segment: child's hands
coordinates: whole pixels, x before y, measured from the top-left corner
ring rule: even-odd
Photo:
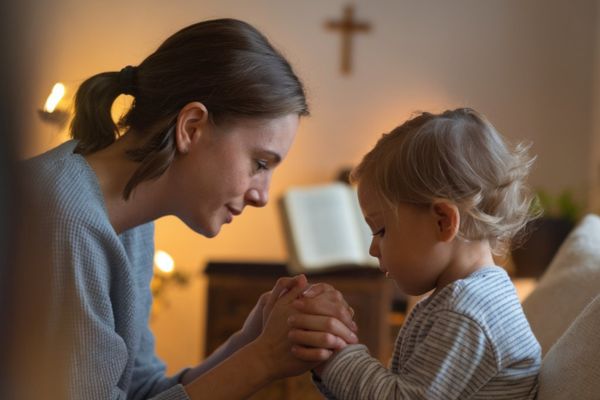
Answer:
[[[358,339],[356,335],[357,327],[353,320],[354,311],[346,302],[340,292],[328,284],[319,283],[310,287],[301,297],[292,303],[293,307],[301,313],[290,315],[288,322],[291,328],[289,337],[293,344],[292,351],[298,358],[308,361],[316,361],[325,349],[332,351],[342,349],[348,344],[358,343]]]

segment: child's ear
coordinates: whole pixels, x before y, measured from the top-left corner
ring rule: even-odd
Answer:
[[[460,213],[457,206],[452,202],[445,200],[436,200],[432,203],[431,210],[436,224],[437,234],[440,241],[448,242],[454,239],[458,233],[460,225]]]
[[[205,106],[199,102],[192,102],[185,105],[180,111],[177,118],[175,134],[176,146],[178,152],[184,154],[188,153],[192,144],[199,138],[206,126],[208,119],[208,112]]]

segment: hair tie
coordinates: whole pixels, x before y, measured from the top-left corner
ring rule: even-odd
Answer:
[[[137,70],[137,68],[130,65],[123,68],[119,73],[118,78],[119,88],[122,94],[135,96],[135,73]]]

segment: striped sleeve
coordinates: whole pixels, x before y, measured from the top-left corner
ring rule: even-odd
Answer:
[[[498,373],[497,357],[489,339],[479,324],[464,315],[447,310],[436,313],[427,335],[417,346],[413,354],[404,364],[399,366],[399,374],[393,373],[368,354],[365,346],[359,345],[349,346],[342,351],[329,363],[322,376],[322,385],[318,385],[330,399],[346,400],[389,399],[452,399],[467,398],[477,391]]]

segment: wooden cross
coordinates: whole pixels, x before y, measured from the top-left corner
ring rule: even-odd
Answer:
[[[330,20],[325,23],[325,27],[330,30],[339,31],[342,35],[341,73],[348,74],[351,72],[352,64],[352,34],[359,32],[369,32],[371,28],[370,24],[366,22],[358,22],[354,20],[354,7],[351,5],[347,5],[344,10],[344,16],[342,20],[335,21]]]

